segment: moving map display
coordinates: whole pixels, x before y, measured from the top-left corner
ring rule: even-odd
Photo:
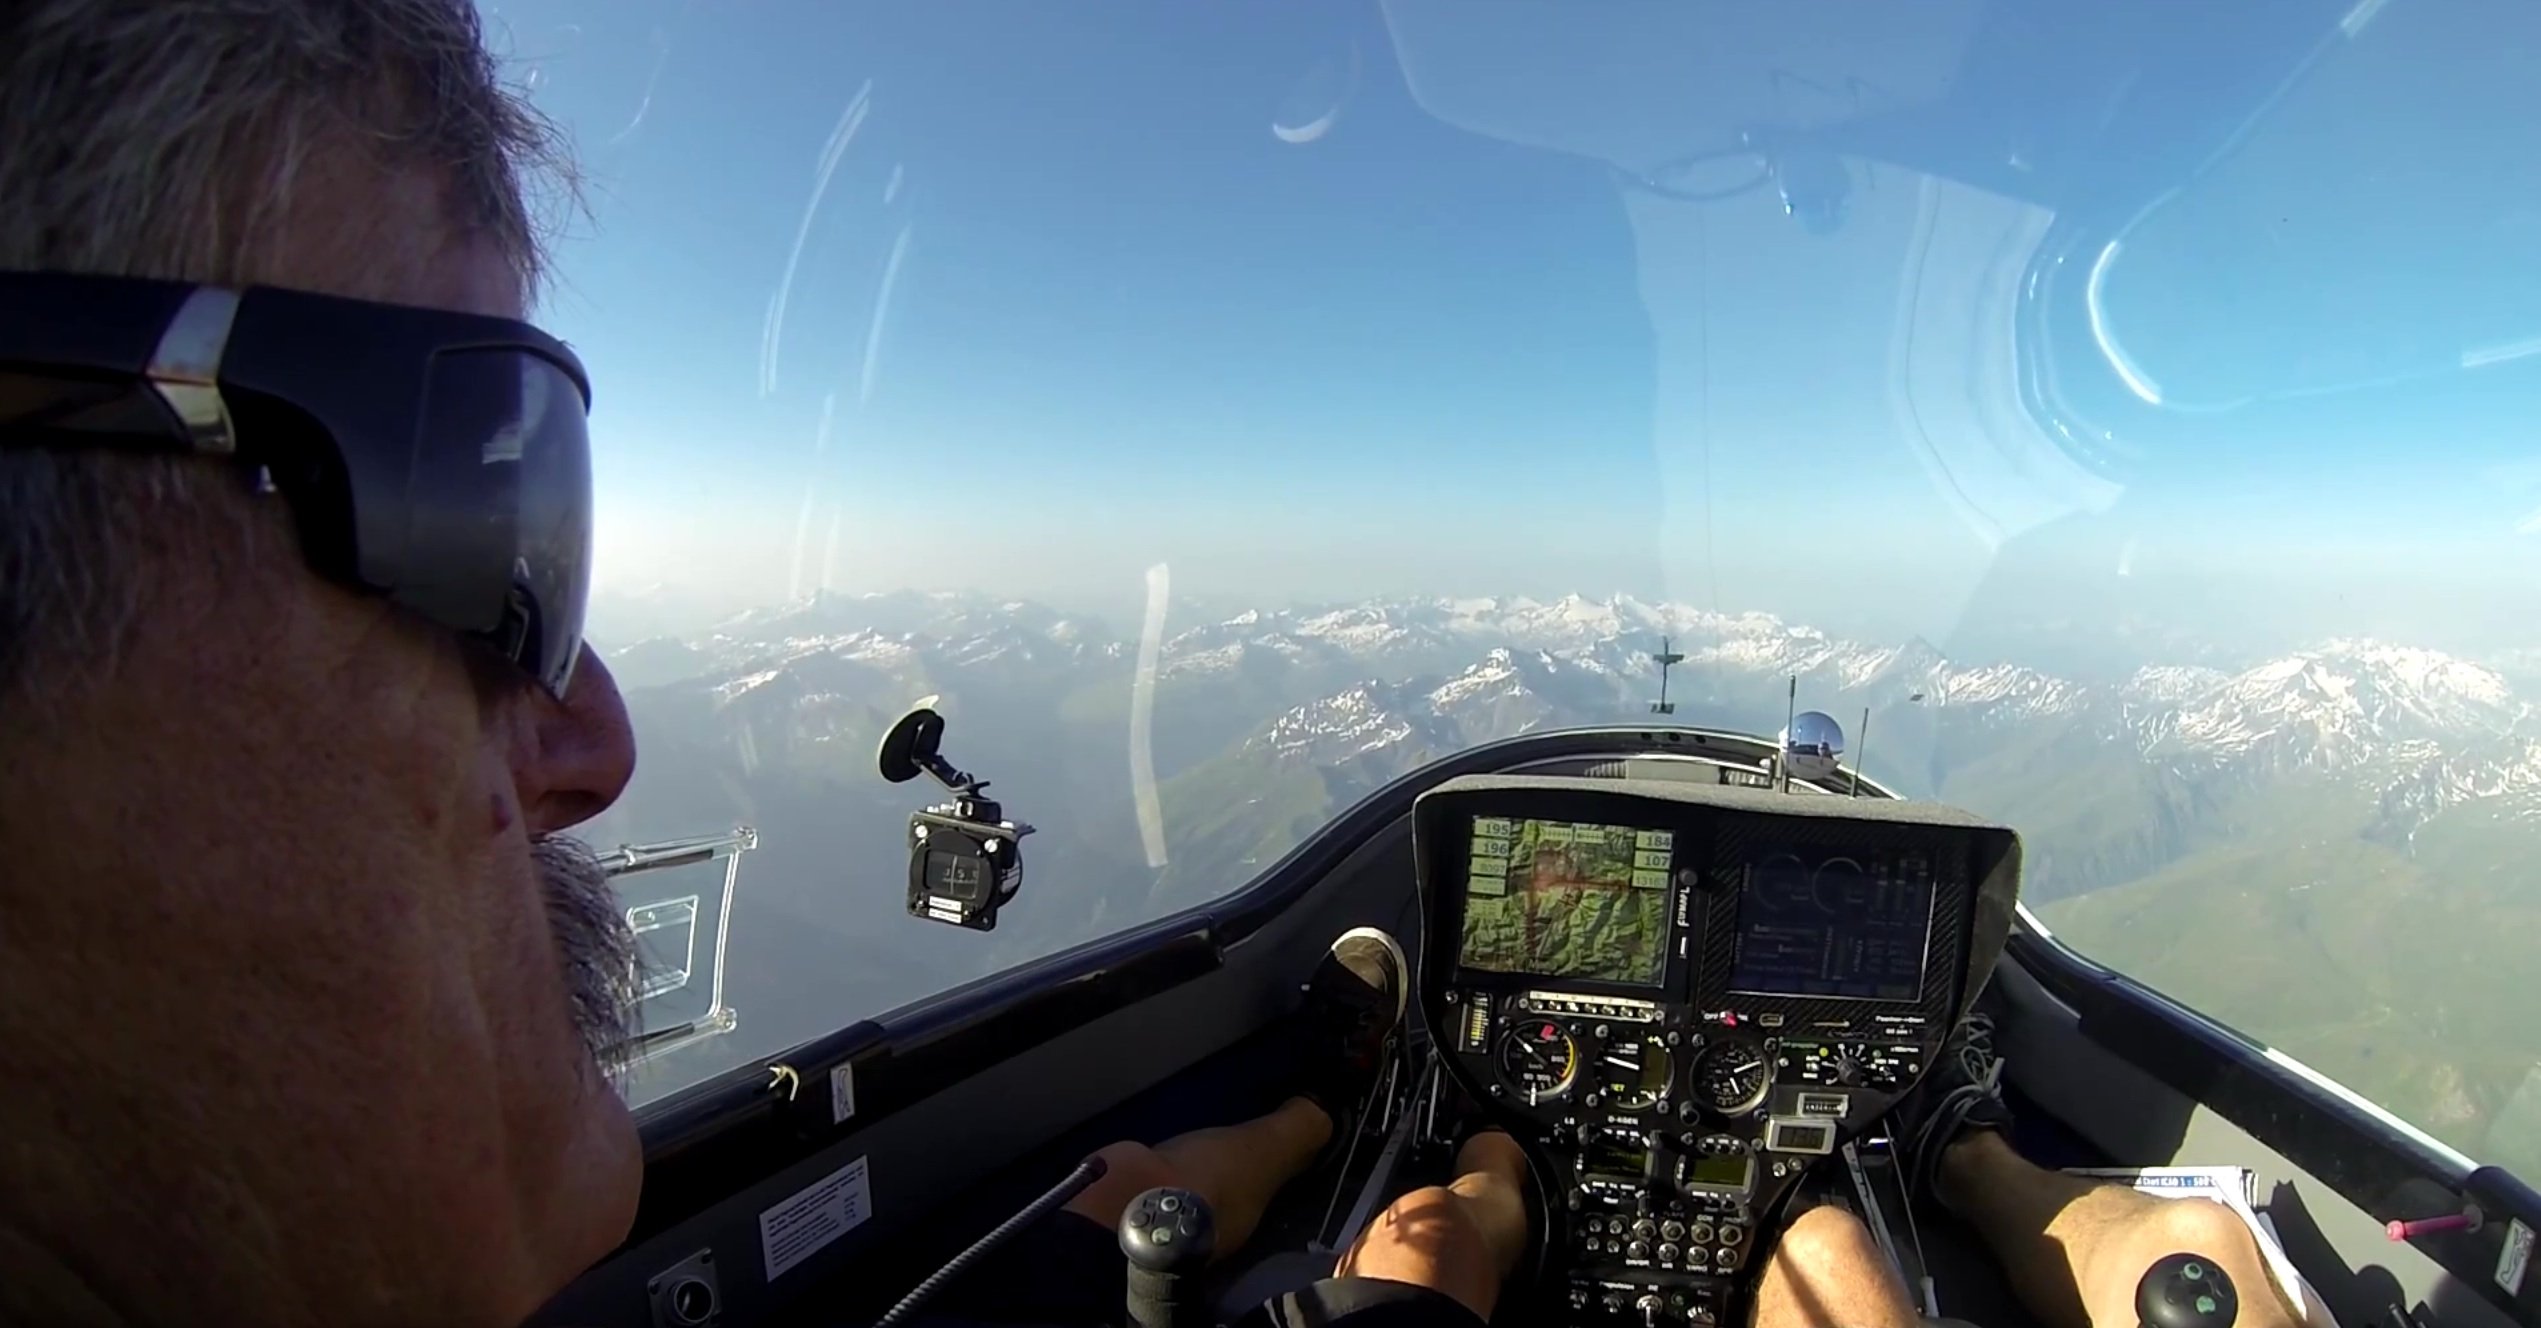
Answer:
[[[1478,817],[1474,820],[1467,874],[1460,963],[1467,969],[1585,979],[1655,987],[1661,979],[1667,948],[1673,832],[1526,818]]]

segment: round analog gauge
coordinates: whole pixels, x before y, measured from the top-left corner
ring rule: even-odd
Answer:
[[[1664,1041],[1658,1036],[1624,1036],[1607,1043],[1600,1056],[1598,1065],[1599,1085],[1608,1106],[1624,1110],[1636,1110],[1652,1106],[1665,1096],[1674,1064]]]
[[[1738,1035],[1728,1035],[1712,1041],[1701,1054],[1693,1069],[1693,1090],[1698,1100],[1722,1116],[1738,1116],[1754,1109],[1764,1098],[1771,1082],[1766,1052],[1757,1040]]]
[[[1503,1035],[1497,1057],[1499,1073],[1508,1086],[1521,1093],[1530,1104],[1560,1096],[1569,1091],[1578,1073],[1578,1046],[1560,1023],[1536,1018],[1516,1024]]]

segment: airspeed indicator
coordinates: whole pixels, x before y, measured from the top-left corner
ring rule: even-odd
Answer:
[[[1503,1036],[1496,1058],[1498,1072],[1507,1085],[1521,1094],[1530,1105],[1562,1096],[1571,1089],[1578,1072],[1578,1046],[1559,1022],[1542,1019],[1531,1019],[1516,1024]]]

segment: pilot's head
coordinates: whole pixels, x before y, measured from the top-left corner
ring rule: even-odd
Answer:
[[[628,1014],[629,944],[595,863],[557,835],[607,807],[631,777],[632,741],[615,683],[579,646],[590,516],[579,365],[519,320],[539,272],[526,188],[557,162],[548,128],[497,85],[471,0],[18,0],[0,8],[0,283],[0,413],[0,1321],[385,1322],[517,1321],[625,1234],[641,1174],[637,1137],[604,1067]],[[371,304],[110,281],[113,276],[330,293]]]

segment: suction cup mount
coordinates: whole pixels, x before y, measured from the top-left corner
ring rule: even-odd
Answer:
[[[946,726],[942,715],[932,708],[937,696],[924,697],[894,723],[881,740],[877,754],[878,769],[884,779],[893,783],[907,782],[923,772],[958,794],[973,795],[987,783],[965,773],[942,758],[938,749]]]
[[[1000,804],[985,794],[988,783],[944,761],[939,750],[946,723],[929,695],[903,714],[884,735],[877,750],[878,772],[889,782],[902,784],[926,772],[953,793],[953,800],[915,812],[910,819],[908,909],[913,916],[979,930],[994,930],[999,908],[1013,897],[1022,880],[1021,838],[1034,832],[1034,827],[1007,819]]]

